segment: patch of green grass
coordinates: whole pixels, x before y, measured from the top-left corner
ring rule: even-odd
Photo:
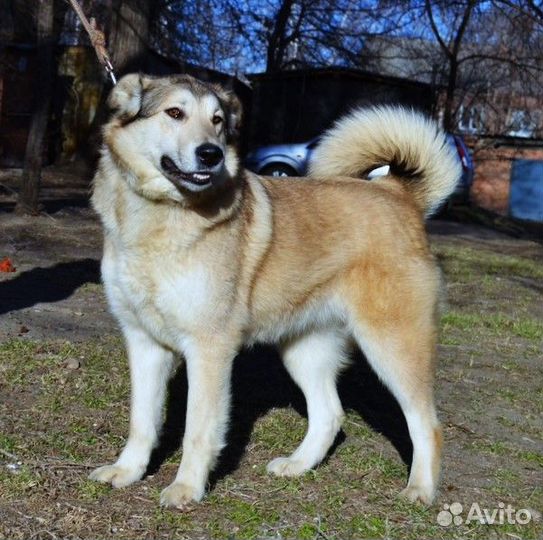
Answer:
[[[269,507],[265,500],[260,499],[250,502],[235,497],[227,496],[219,496],[215,494],[211,494],[206,500],[206,504],[210,504],[220,508],[225,522],[221,523],[217,521],[209,523],[209,528],[208,533],[215,537],[223,537],[232,536],[243,539],[251,539],[265,536],[263,532],[273,527],[280,519],[280,514],[275,507]]]
[[[512,372],[518,372],[523,370],[523,368],[519,362],[513,359],[508,359],[508,360],[503,363],[502,362],[502,367],[505,371]]]
[[[444,346],[459,346],[463,344],[463,340],[457,337],[449,335],[445,335],[445,334],[443,331],[440,337],[439,343]]]
[[[13,338],[0,343],[0,355],[5,356],[19,356],[24,358],[31,352],[35,351],[36,347],[37,347],[36,343],[23,339]]]
[[[486,315],[484,324],[494,332],[497,333],[509,333],[515,335],[515,336],[538,341],[543,339],[543,324],[538,320],[527,318],[513,318],[500,314]]]
[[[51,396],[61,397],[63,401],[89,392],[93,394],[104,395],[111,401],[127,398],[128,394],[128,371],[124,355],[124,347],[119,339],[112,339],[96,342],[87,342],[79,344],[63,341],[35,342],[19,338],[16,338],[0,343],[0,361],[6,381],[11,384],[37,384],[43,392]],[[71,371],[66,369],[63,364],[69,358],[82,359],[81,369]],[[53,400],[48,404],[54,409],[58,406]]]
[[[480,439],[482,440],[477,440],[472,443],[472,446],[476,449],[490,454],[503,456],[511,453],[513,450],[504,443],[500,441],[494,441],[484,440]]]
[[[27,383],[27,378],[32,374],[39,364],[35,357],[38,348],[35,343],[22,339],[11,339],[0,343],[0,364],[4,381],[11,386],[16,385]]]
[[[16,447],[16,443],[15,439],[11,436],[6,435],[0,433],[0,449],[4,450],[4,451],[12,453],[15,449]]]
[[[125,430],[128,415],[124,413],[129,404],[128,393],[128,373],[122,344],[118,338],[77,344],[60,341],[34,342],[19,338],[0,343],[0,364],[3,369],[4,380],[9,381],[10,386],[32,396],[32,405],[17,422],[19,430],[32,430],[35,434],[30,441],[19,442],[15,432],[0,438],[0,447],[23,449],[24,457],[32,459],[49,455],[56,459],[63,459],[79,462],[85,460],[98,442],[109,444],[115,442],[119,432]],[[111,412],[105,421],[107,428],[99,436],[91,423],[82,419],[92,418],[92,410],[107,408]],[[65,361],[69,358],[77,358],[82,363],[78,369],[67,369]]]
[[[304,540],[309,540],[315,538],[317,535],[317,529],[315,525],[310,523],[303,523],[297,530],[295,537]]]
[[[260,530],[261,523],[263,523],[264,519],[256,505],[244,501],[233,499],[222,499],[221,503],[227,505],[228,509],[226,512],[226,516],[239,531],[237,534],[240,538],[256,538]]]
[[[33,471],[25,465],[15,470],[10,470],[4,467],[0,467],[0,484],[2,496],[8,499],[23,496],[42,482],[41,476]]]
[[[518,481],[520,477],[519,473],[509,469],[502,468],[495,471],[495,478],[501,482],[504,482],[510,485]]]
[[[541,453],[514,448],[504,442],[498,441],[479,440],[472,443],[472,447],[478,450],[495,455],[502,456],[510,456],[530,464],[543,467],[543,454]]]
[[[253,440],[271,454],[279,455],[286,453],[290,454],[299,444],[303,440],[307,427],[307,420],[301,417],[291,409],[274,409],[264,417],[258,420],[254,428],[252,436]]]
[[[509,428],[510,428],[514,427],[518,425],[517,422],[514,421],[502,415],[497,417],[498,422],[503,426]]]
[[[497,525],[493,525],[492,528],[498,536],[498,538],[520,538],[528,540],[541,540],[541,526],[532,519],[527,525],[519,524],[513,524],[505,523]],[[488,529],[489,525],[482,525],[478,528],[482,529],[484,527]]]
[[[485,313],[467,313],[453,310],[444,314],[441,319],[442,328],[445,335],[452,329],[456,329],[464,332],[483,329],[488,330],[491,335],[498,336],[510,335],[536,341],[543,339],[543,323],[535,319],[524,317],[510,317],[500,313],[495,313],[491,314]]]
[[[109,484],[104,484],[86,479],[82,479],[77,486],[77,491],[78,495],[82,500],[87,501],[95,501],[100,499],[104,496],[110,493],[112,488]]]
[[[539,467],[543,467],[543,454],[541,453],[521,450],[517,452],[519,458],[527,463],[539,466]]]
[[[405,466],[399,460],[395,460],[371,451],[367,448],[363,448],[357,445],[351,444],[344,444],[336,452],[338,458],[343,466],[347,467],[356,476],[365,475],[370,473],[377,474],[386,479],[392,479],[405,478],[406,474]]]
[[[190,513],[178,512],[170,509],[162,508],[157,506],[151,519],[150,524],[152,528],[166,528],[173,533],[180,534],[185,533],[191,530],[193,523]],[[219,536],[223,533],[222,529],[216,531],[220,534],[212,536]],[[210,522],[210,530],[213,529],[214,522]],[[158,496],[154,499],[158,501]]]
[[[320,483],[319,489],[323,496],[323,501],[326,508],[337,511],[341,509],[346,502],[348,502],[350,494],[350,490],[341,486],[331,486],[327,476],[327,479]]]
[[[302,500],[299,504],[301,509],[305,515],[315,515],[317,511],[317,505],[315,501],[313,500]],[[303,491],[304,486],[300,486],[300,491]]]
[[[379,516],[366,516],[360,515],[351,518],[348,524],[348,528],[350,532],[350,537],[363,538],[375,538],[387,536],[390,531],[390,528],[387,520]]]
[[[414,504],[401,497],[396,496],[390,503],[390,508],[385,514],[385,522],[388,526],[386,533],[386,537],[415,539],[424,538],[441,538],[446,537],[443,533],[447,531],[437,524],[436,517],[439,510],[434,506],[429,507],[419,504]]]
[[[82,448],[82,443],[86,442],[84,437],[78,437],[74,438],[66,435],[63,431],[56,431],[52,432],[47,432],[42,442],[49,452],[50,453],[56,454],[57,457],[71,461],[77,462],[81,462],[85,459],[81,452]]]
[[[481,324],[481,315],[467,314],[454,311],[450,311],[441,316],[441,322],[444,333],[451,328],[454,328],[463,331],[469,330],[476,326]]]
[[[495,253],[484,252],[483,261],[481,265],[486,274],[517,276],[538,279],[543,279],[543,268],[541,264],[531,259],[516,256],[506,255],[499,255]],[[478,253],[480,251],[474,251],[473,256]]]
[[[307,471],[309,472],[300,477],[284,478],[273,478],[274,484],[281,486],[283,490],[287,493],[291,495],[298,495],[300,494],[305,483],[310,481],[314,479],[315,477],[314,471]],[[264,469],[262,474],[266,474]]]
[[[543,279],[543,267],[536,261],[523,257],[499,254],[483,249],[474,249],[462,246],[442,246],[433,246],[433,250],[440,261],[447,275],[452,278],[462,281],[468,281],[477,275],[485,275],[516,276],[537,279]]]
[[[79,291],[82,292],[102,292],[103,290],[103,285],[100,283],[92,283],[88,282],[83,284],[79,287]]]
[[[100,410],[104,410],[109,408],[111,401],[109,396],[105,395],[99,395],[95,392],[91,390],[87,390],[82,396],[83,403],[91,409]]]
[[[80,434],[85,434],[89,435],[91,433],[89,423],[85,422],[78,418],[71,420],[69,427],[70,432]]]
[[[519,396],[518,393],[513,390],[509,388],[501,388],[496,391],[498,396],[509,403],[515,403],[519,400]]]

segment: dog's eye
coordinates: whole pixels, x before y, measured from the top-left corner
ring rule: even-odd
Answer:
[[[166,109],[165,112],[171,117],[175,119],[181,119],[184,117],[184,113],[178,108],[177,107],[173,107],[173,108]]]
[[[217,115],[214,115],[212,119],[212,123],[215,125],[217,125],[223,122],[223,118]]]

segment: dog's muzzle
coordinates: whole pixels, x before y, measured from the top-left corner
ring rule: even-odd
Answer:
[[[204,170],[191,172],[186,172],[179,169],[172,159],[165,155],[161,159],[161,165],[164,174],[177,188],[181,187],[190,190],[194,188],[198,191],[204,188],[211,186],[211,181],[214,175],[213,171]]]

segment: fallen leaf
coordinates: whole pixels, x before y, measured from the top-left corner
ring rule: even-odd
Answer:
[[[6,257],[0,261],[0,272],[8,273],[11,272],[15,272],[16,270],[11,261],[8,257]]]

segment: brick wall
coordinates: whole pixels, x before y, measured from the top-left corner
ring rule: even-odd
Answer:
[[[485,209],[504,215],[508,215],[510,181],[512,161],[516,159],[528,159],[543,160],[543,147],[535,148],[521,148],[513,146],[500,146],[496,147],[492,144],[480,139],[470,144],[472,150],[475,169],[474,181],[470,193],[472,203]]]

